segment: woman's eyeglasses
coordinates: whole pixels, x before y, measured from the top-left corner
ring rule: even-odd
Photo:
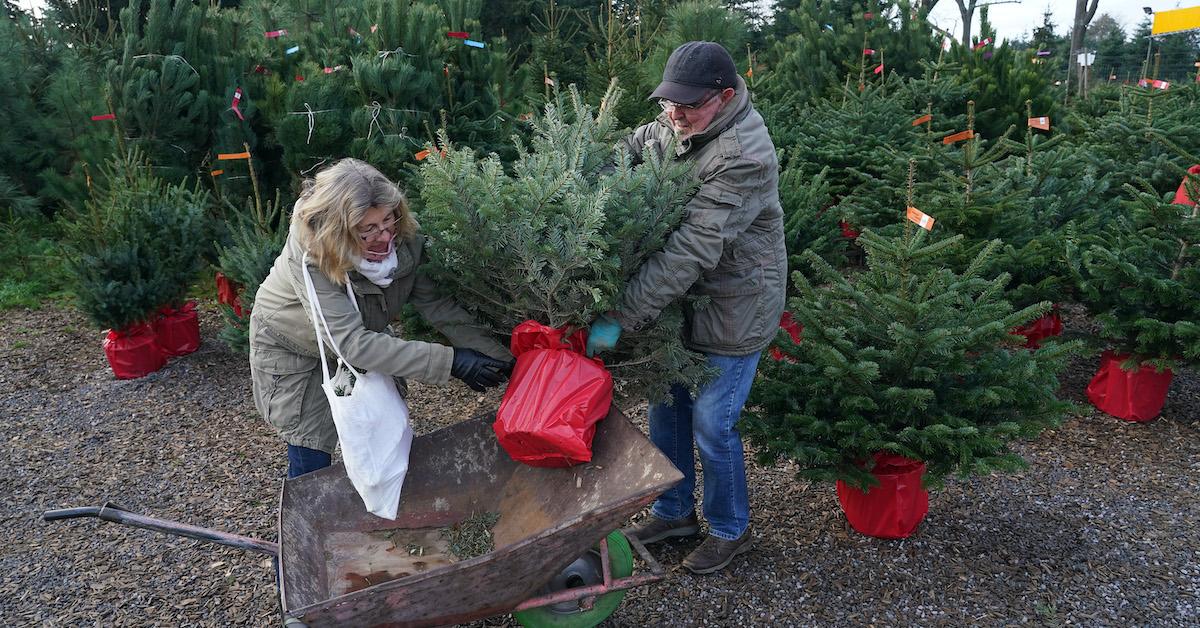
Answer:
[[[366,229],[358,231],[358,235],[364,242],[369,241],[384,231],[394,235],[394,227],[399,219],[393,214],[380,225],[372,225]]]

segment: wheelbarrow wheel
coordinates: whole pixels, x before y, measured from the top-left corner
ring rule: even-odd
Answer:
[[[527,628],[590,628],[600,623],[614,612],[625,596],[627,590],[617,590],[597,597],[592,608],[585,610],[580,608],[578,601],[572,601],[515,612],[511,615],[516,621]],[[599,545],[575,561],[555,577],[541,593],[546,594],[578,587],[603,584],[603,575]],[[629,543],[619,530],[614,530],[607,537],[611,578],[615,579],[630,576],[633,570],[633,557]]]

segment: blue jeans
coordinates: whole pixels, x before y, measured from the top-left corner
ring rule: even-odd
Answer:
[[[287,449],[288,465],[288,479],[327,467],[331,466],[331,454],[318,450],[289,444]]]
[[[752,384],[761,352],[749,355],[734,357],[707,354],[709,365],[719,369],[719,375],[700,390],[694,399],[686,387],[676,384],[669,393],[674,403],[653,405],[649,410],[650,439],[675,465],[683,474],[683,480],[657,498],[651,512],[659,518],[671,520],[689,516],[695,509],[694,496],[695,476],[693,438],[699,451],[703,473],[703,511],[712,535],[727,540],[739,538],[749,525],[749,510],[743,444],[736,425]]]

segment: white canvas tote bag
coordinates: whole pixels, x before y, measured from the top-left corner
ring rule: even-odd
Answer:
[[[322,312],[310,274],[306,255],[302,264],[323,371],[323,389],[330,406],[339,440],[343,462],[348,476],[369,512],[385,519],[395,519],[406,473],[413,435],[409,420],[408,406],[398,392],[391,376],[384,373],[358,371],[345,360],[331,334]],[[338,358],[337,370],[332,379],[328,369],[322,340],[326,340]],[[351,286],[346,284],[347,296],[357,312],[358,308]]]

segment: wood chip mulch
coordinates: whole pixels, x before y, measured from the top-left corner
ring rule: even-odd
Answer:
[[[797,481],[789,465],[749,465],[755,550],[716,575],[694,576],[677,566],[700,539],[672,540],[650,547],[671,572],[665,582],[631,592],[606,626],[704,625],[822,626],[831,625],[1198,625],[1200,619],[1200,378],[1192,371],[1177,372],[1162,417],[1143,424],[1126,423],[1091,409],[1082,393],[1099,360],[1078,358],[1063,376],[1063,394],[1080,403],[1080,413],[1038,439],[1018,445],[1030,467],[1015,474],[951,480],[931,494],[929,515],[913,537],[895,542],[869,538],[850,530],[838,506],[833,486]],[[39,518],[43,510],[114,502],[146,515],[273,540],[278,491],[286,470],[284,447],[253,409],[247,362],[215,340],[221,319],[210,301],[201,305],[203,346],[194,354],[173,360],[162,370],[139,380],[115,380],[104,358],[99,333],[78,313],[59,305],[0,312],[0,419],[4,424],[0,516],[7,538],[0,556],[0,621],[3,625],[278,626],[276,591],[269,558],[228,548],[89,519],[46,523]],[[480,396],[459,385],[434,387],[413,383],[410,398],[415,428],[420,434],[497,407],[499,391]],[[626,409],[644,429],[645,403]],[[503,626],[513,622],[501,616],[483,623]]]

